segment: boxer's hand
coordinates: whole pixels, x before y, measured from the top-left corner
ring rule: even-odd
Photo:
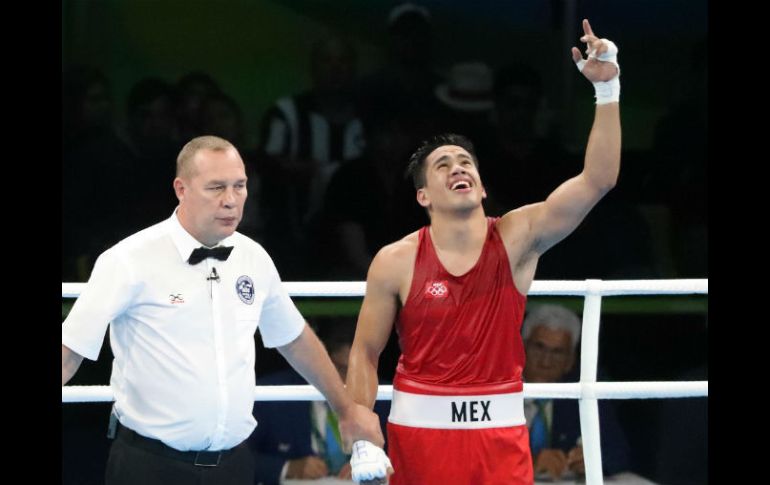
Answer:
[[[367,441],[360,440],[353,443],[351,461],[351,473],[353,481],[359,484],[366,485],[377,485],[387,483],[387,477],[394,471],[389,459],[382,449]]]

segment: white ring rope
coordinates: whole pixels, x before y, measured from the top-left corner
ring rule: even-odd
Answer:
[[[628,382],[566,383],[542,384],[524,384],[524,398],[567,399],[593,398],[600,399],[630,399],[708,397],[708,381],[683,381],[679,382],[657,381],[630,381]],[[303,401],[324,400],[322,394],[312,385],[279,385],[277,386],[255,386],[254,397],[256,401]],[[115,400],[110,386],[63,386],[62,391],[62,403],[89,402],[110,402]],[[377,400],[392,400],[393,385],[378,385]]]
[[[528,295],[554,295],[559,296],[580,295],[585,296],[581,342],[581,370],[580,383],[524,384],[524,398],[562,398],[579,400],[580,417],[587,485],[598,485],[603,483],[597,399],[679,398],[708,396],[708,381],[638,382],[596,382],[601,305],[603,296],[679,294],[708,294],[708,279],[646,280],[616,280],[606,281],[593,279],[582,281],[553,280],[549,281],[533,281]],[[361,297],[365,295],[366,282],[283,282],[291,297]],[[296,401],[323,400],[323,396],[311,385],[281,386],[255,386],[253,399],[263,401]],[[62,386],[62,402],[109,402],[115,400],[110,386]],[[80,295],[86,283],[62,283],[62,298],[74,298]],[[378,389],[377,400],[388,400],[392,399],[392,385],[380,385]]]
[[[708,294],[708,279],[675,279],[673,280],[612,280],[608,281],[598,280],[577,281],[567,280],[542,280],[533,282],[527,295],[553,295],[557,296],[584,295],[588,292],[589,281],[598,283],[597,289],[603,296],[632,295],[686,294]],[[356,281],[352,282],[283,282],[284,286],[292,297],[363,297],[365,292],[365,282]],[[62,283],[62,298],[75,298],[79,296],[86,283]]]

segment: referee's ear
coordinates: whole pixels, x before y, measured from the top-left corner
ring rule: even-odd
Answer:
[[[184,181],[180,177],[176,177],[173,182],[173,186],[176,196],[181,203],[183,201],[184,195],[186,189]]]

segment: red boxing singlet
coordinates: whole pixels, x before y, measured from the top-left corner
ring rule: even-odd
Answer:
[[[522,373],[525,357],[520,331],[527,298],[515,288],[507,254],[495,224],[498,218],[487,218],[487,237],[478,261],[472,269],[460,276],[453,276],[441,264],[433,246],[428,225],[420,230],[416,261],[409,294],[396,322],[401,351],[394,381],[394,398],[388,430],[389,454],[396,471],[389,482],[393,485],[531,484],[533,480],[528,434],[521,409]],[[517,414],[509,410],[511,397],[518,403]]]
[[[506,251],[495,225],[497,218],[488,217],[487,237],[477,264],[462,276],[453,276],[441,264],[433,247],[428,225],[419,231],[419,242],[410,292],[396,322],[401,352],[396,372],[396,383],[401,380],[432,385],[431,394],[442,393],[435,388],[445,385],[452,388],[451,393],[456,392],[458,386],[488,385],[502,392],[521,391],[521,379],[525,356],[520,331],[527,298],[515,288]],[[416,388],[410,392],[422,392]]]

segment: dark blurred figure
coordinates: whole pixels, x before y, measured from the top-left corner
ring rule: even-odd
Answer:
[[[363,78],[359,84],[359,94],[364,112],[365,123],[380,123],[374,118],[396,119],[412,138],[412,145],[416,145],[421,140],[441,131],[438,123],[440,119],[441,107],[434,94],[435,89],[442,79],[434,67],[433,42],[433,28],[429,11],[425,7],[407,3],[403,3],[394,7],[387,16],[387,57],[386,64]]]
[[[365,146],[363,127],[352,90],[357,65],[356,52],[348,40],[331,35],[313,45],[310,64],[313,86],[309,91],[279,99],[268,111],[263,119],[260,152],[264,156],[265,176],[275,182],[264,188],[265,213],[268,218],[268,227],[277,229],[266,231],[266,244],[286,277],[301,277],[305,265],[301,257],[312,237],[327,186],[332,176],[343,162],[360,158]]]
[[[62,281],[86,281],[96,256],[131,231],[132,206],[117,198],[115,194],[130,194],[133,189],[133,158],[127,144],[118,136],[113,118],[113,103],[109,81],[100,70],[87,66],[73,66],[63,72],[62,87]]]
[[[171,183],[175,176],[177,155],[182,145],[178,140],[178,133],[173,108],[174,93],[172,85],[161,79],[152,77],[140,80],[130,89],[126,103],[127,127],[127,138],[134,157],[135,186],[130,192],[135,211],[134,230],[159,222],[169,216],[167,208],[176,206],[177,202]]]
[[[152,157],[167,150],[169,146],[176,146],[178,142],[178,132],[173,110],[174,90],[170,84],[159,78],[150,77],[141,80],[134,84],[129,92],[126,104],[127,126],[127,132],[130,144],[135,152],[139,157]]]
[[[245,137],[245,132],[243,122],[243,117],[241,109],[233,98],[221,92],[217,92],[206,96],[201,102],[199,113],[199,120],[200,132],[225,138],[229,140],[231,139],[238,143],[242,144]]]
[[[481,158],[488,161],[484,167],[489,198],[490,211],[519,206],[542,200],[564,180],[575,175],[581,165],[580,161],[567,153],[551,130],[541,122],[545,101],[541,75],[532,67],[521,63],[511,63],[497,70],[494,79],[493,143],[491,148],[483,144],[478,147]],[[517,180],[526,180],[527,184],[516,184],[516,190],[510,190],[510,182]],[[503,215],[494,211],[494,215]]]
[[[77,143],[84,138],[100,136],[113,131],[113,105],[109,82],[101,71],[93,67],[80,65],[69,68],[63,73],[62,94],[62,145],[65,150],[70,146]]]
[[[406,232],[412,231],[426,223],[427,217],[421,207],[415,203],[411,183],[404,178],[404,172],[411,149],[410,138],[395,121],[381,119],[379,125],[373,125],[368,138],[367,148],[362,158],[344,163],[332,178],[325,197],[317,248],[318,252],[312,266],[317,277],[326,280],[364,280],[373,255],[387,242]]]
[[[489,153],[489,147],[494,143],[494,136],[491,122],[494,105],[493,91],[494,77],[492,69],[483,61],[455,63],[451,68],[447,82],[436,86],[435,95],[442,105],[442,110],[440,116],[440,131],[445,132],[462,133],[474,141],[474,145],[480,153]]]
[[[174,109],[180,140],[188,140],[198,136],[206,135],[200,124],[201,118],[201,107],[205,98],[215,94],[221,93],[221,89],[216,81],[209,75],[200,71],[193,71],[180,78],[175,87],[175,105]]]

